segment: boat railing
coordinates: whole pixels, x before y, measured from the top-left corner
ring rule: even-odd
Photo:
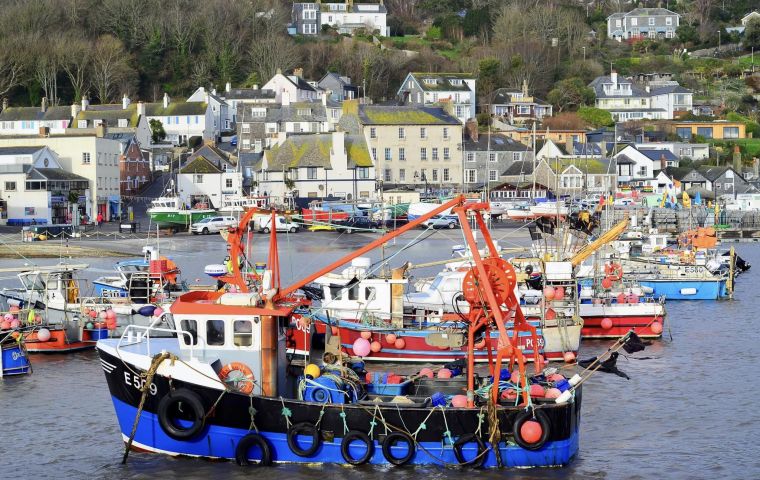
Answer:
[[[183,336],[183,344],[188,347],[190,355],[190,359],[194,359],[196,349],[203,350],[205,346],[195,344],[204,341],[198,336],[194,336],[189,332],[173,328],[162,328],[155,326],[155,321],[148,326],[129,325],[125,328],[117,344],[117,351],[123,347],[139,344],[145,342],[148,356],[153,356],[150,341],[152,333],[167,333]]]

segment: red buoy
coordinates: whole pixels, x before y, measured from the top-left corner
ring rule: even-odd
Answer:
[[[538,442],[541,438],[543,431],[541,425],[536,421],[532,420],[528,420],[521,426],[520,431],[520,435],[525,442],[529,444],[534,444]]]
[[[654,334],[658,335],[662,333],[663,329],[663,327],[662,323],[658,322],[653,322],[651,326],[651,329]]]
[[[575,354],[572,352],[565,352],[563,356],[564,361],[567,363],[571,363],[575,361]]]
[[[613,323],[611,319],[607,317],[606,317],[601,320],[601,326],[604,330],[608,330],[613,327]]]
[[[602,281],[601,284],[604,289],[610,289],[612,286],[612,281],[609,277],[605,277]]]
[[[360,334],[361,337],[367,340],[370,340],[372,336],[372,333],[369,331],[362,331]]]
[[[543,293],[544,293],[544,297],[548,300],[553,300],[555,297],[555,289],[551,287],[545,287]]]
[[[626,303],[627,298],[625,294],[623,293],[621,293],[617,295],[617,302],[618,304],[622,304]]]
[[[530,387],[530,396],[533,397],[543,397],[545,396],[545,392],[544,388],[540,385],[536,384],[532,384]]]

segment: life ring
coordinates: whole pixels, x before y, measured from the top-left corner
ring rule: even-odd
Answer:
[[[303,422],[290,426],[287,433],[287,442],[290,449],[297,455],[303,457],[310,457],[314,455],[318,449],[321,443],[321,441],[318,428],[314,424],[307,422]],[[298,435],[311,436],[311,445],[307,448],[302,448],[299,444],[297,439]]]
[[[242,438],[238,443],[235,450],[235,455],[236,463],[241,466],[246,466],[251,465],[248,455],[251,448],[258,447],[261,452],[261,458],[257,465],[262,466],[271,466],[272,462],[272,457],[271,448],[267,440],[262,436],[256,433],[249,433]]]
[[[622,279],[623,275],[623,269],[621,264],[615,263],[605,264],[605,273],[610,280],[614,281],[618,281]]]
[[[344,436],[341,442],[341,453],[345,461],[354,466],[362,465],[368,462],[374,454],[374,443],[365,432],[355,430],[351,430]],[[351,443],[357,439],[366,445],[366,452],[360,457],[356,458],[351,455],[350,448]]]
[[[457,460],[461,466],[469,466],[473,468],[478,468],[482,466],[486,459],[486,447],[482,439],[474,433],[466,433],[458,438],[453,445],[453,450]],[[468,460],[465,459],[462,451],[464,445],[473,441],[477,443],[477,455],[475,458]]]
[[[185,388],[181,388],[171,392],[162,398],[158,405],[157,412],[159,419],[159,423],[163,431],[170,437],[177,440],[189,440],[196,436],[203,428],[205,424],[205,411],[200,396],[191,390]],[[192,424],[188,427],[181,426],[175,417],[174,407],[182,405],[182,411],[193,415]]]
[[[248,395],[252,393],[255,379],[251,369],[245,364],[241,362],[232,362],[226,365],[219,371],[219,376],[222,381],[226,383],[231,372],[236,371],[240,372],[243,376],[243,379],[235,380],[234,388],[240,393]]]
[[[397,431],[388,433],[382,443],[382,451],[383,455],[388,462],[396,466],[401,466],[410,462],[415,454],[415,444],[414,440],[411,436],[403,432]],[[398,443],[406,444],[407,450],[403,456],[395,456],[392,450],[395,445],[400,444]]]
[[[541,449],[548,439],[550,432],[550,424],[547,416],[542,410],[534,409],[532,411],[524,410],[518,413],[513,424],[513,434],[515,442],[524,449],[533,451]],[[520,430],[523,424],[530,420],[536,420],[541,426],[542,430],[542,434],[538,441],[534,443],[528,443],[522,438]]]

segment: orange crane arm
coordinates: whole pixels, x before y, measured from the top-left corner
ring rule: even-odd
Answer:
[[[570,260],[570,261],[573,266],[577,266],[580,264],[602,246],[616,239],[624,232],[628,225],[629,219],[625,218],[594,241],[590,243],[577,252]]]

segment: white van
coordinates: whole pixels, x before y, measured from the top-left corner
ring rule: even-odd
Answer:
[[[285,232],[296,233],[299,229],[300,225],[289,221],[283,216],[278,215],[276,218],[276,231],[281,232]],[[256,229],[265,233],[270,233],[271,229],[272,217],[270,215],[256,217],[254,225]]]
[[[238,222],[233,216],[214,216],[204,218],[197,222],[192,224],[191,231],[194,234],[203,234],[216,233],[222,230],[237,226]]]

